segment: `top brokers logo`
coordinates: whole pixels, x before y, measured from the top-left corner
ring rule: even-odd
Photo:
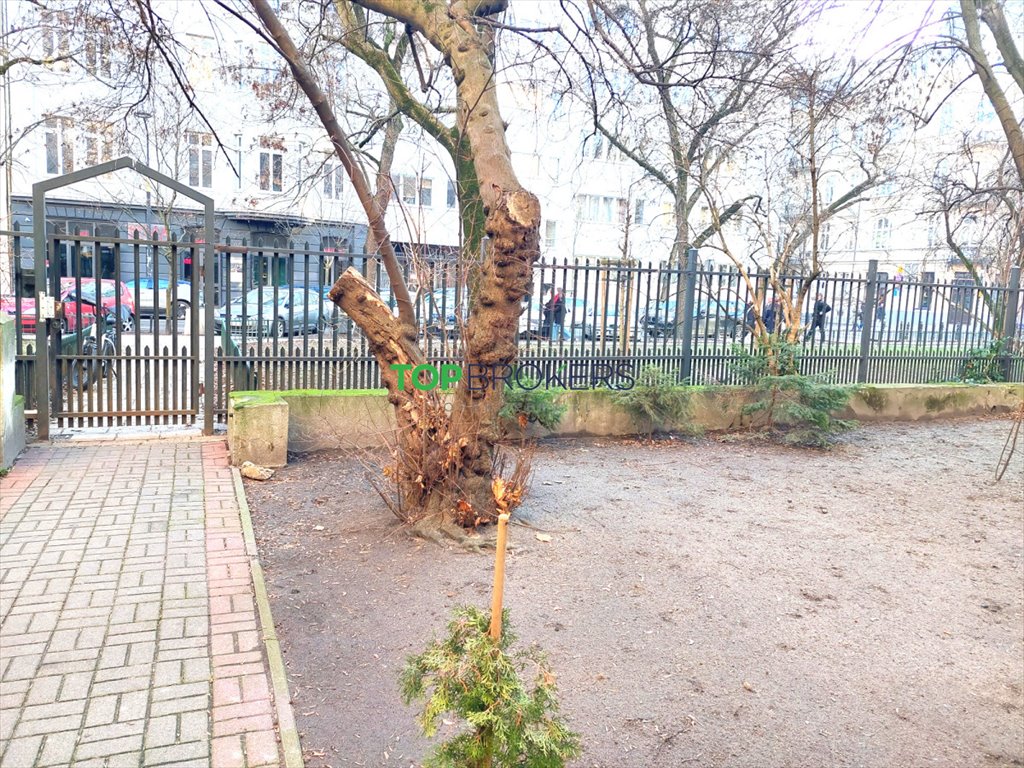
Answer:
[[[468,391],[484,391],[503,382],[524,390],[551,389],[587,390],[604,386],[616,390],[628,390],[633,388],[635,381],[629,363],[621,361],[612,363],[581,360],[563,363],[553,372],[546,371],[536,363],[527,363],[515,366],[500,365],[469,364],[465,368],[452,364],[430,365],[391,364],[390,369],[396,371],[399,389],[405,389],[406,374],[411,373],[411,384],[416,390],[426,391],[439,388],[446,391],[465,377]]]

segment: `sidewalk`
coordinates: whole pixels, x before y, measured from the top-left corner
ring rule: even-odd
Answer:
[[[241,514],[223,440],[124,442],[116,441],[30,447],[0,485],[0,767],[13,768],[52,766],[200,766],[252,768],[283,765],[275,729],[275,708],[257,613]]]

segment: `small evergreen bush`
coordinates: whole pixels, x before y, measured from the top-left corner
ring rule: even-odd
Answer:
[[[825,382],[822,375],[803,375],[799,373],[799,360],[801,349],[798,345],[781,342],[769,350],[761,348],[751,353],[738,346],[734,346],[734,370],[742,383],[753,384],[754,400],[743,407],[742,412],[753,417],[752,426],[759,426],[786,444],[824,448],[832,446],[837,435],[856,426],[856,421],[836,419],[832,414],[846,406],[852,394],[852,388]],[[780,373],[772,373],[773,367]]]
[[[489,615],[473,607],[458,607],[448,625],[448,636],[431,644],[422,654],[409,657],[400,679],[402,697],[406,704],[422,700],[424,708],[417,719],[427,738],[435,735],[443,715],[449,713],[462,720],[470,727],[437,747],[424,763],[425,768],[561,768],[580,752],[578,735],[570,731],[556,714],[555,679],[542,656],[536,651],[510,655],[508,649],[515,639],[508,627],[508,611],[502,613],[502,636],[497,643],[488,635]],[[528,661],[538,672],[532,690],[527,690],[519,678]]]
[[[764,376],[754,386],[755,400],[742,408],[744,414],[761,416],[761,425],[786,443],[800,446],[826,448],[834,444],[836,435],[857,426],[855,421],[835,418],[832,413],[843,408],[849,403],[851,388],[822,382],[819,377],[791,374],[780,376]]]
[[[692,413],[691,393],[678,385],[673,376],[664,372],[656,366],[651,365],[644,368],[638,376],[633,388],[618,392],[615,396],[615,402],[623,407],[636,417],[647,423],[649,438],[656,431],[662,431],[676,428],[692,434],[701,431],[689,421]]]
[[[960,376],[961,380],[972,383],[985,383],[1000,382],[1005,380],[1004,362],[1008,347],[1006,339],[998,339],[991,342],[987,347],[971,350],[962,365]]]
[[[539,387],[533,388],[517,386],[512,383],[517,378],[513,375],[505,382],[504,403],[498,414],[501,419],[516,422],[522,430],[530,423],[538,423],[550,430],[557,428],[568,407],[558,400],[558,391]],[[520,377],[523,382],[531,386],[537,384],[536,380],[524,377]]]

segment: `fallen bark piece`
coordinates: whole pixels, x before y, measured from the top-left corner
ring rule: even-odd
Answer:
[[[250,461],[245,461],[240,468],[240,474],[245,478],[257,480],[266,480],[273,476],[274,471],[268,468],[257,465]]]

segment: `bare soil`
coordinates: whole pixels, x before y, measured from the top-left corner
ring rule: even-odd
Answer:
[[[831,453],[797,450],[757,442],[565,440],[543,443],[537,456],[534,486],[519,518],[536,528],[513,527],[505,601],[521,642],[537,642],[548,652],[558,677],[563,712],[585,745],[577,766],[625,767],[726,766],[1008,767],[1024,765],[1024,460],[1019,454],[1000,484],[992,477],[1010,422],[990,420],[861,428]],[[420,651],[443,626],[453,605],[488,605],[493,557],[411,540],[372,491],[357,456],[339,454],[302,456],[266,483],[246,483],[308,766],[414,766],[429,748],[399,696],[396,679],[406,655]]]

